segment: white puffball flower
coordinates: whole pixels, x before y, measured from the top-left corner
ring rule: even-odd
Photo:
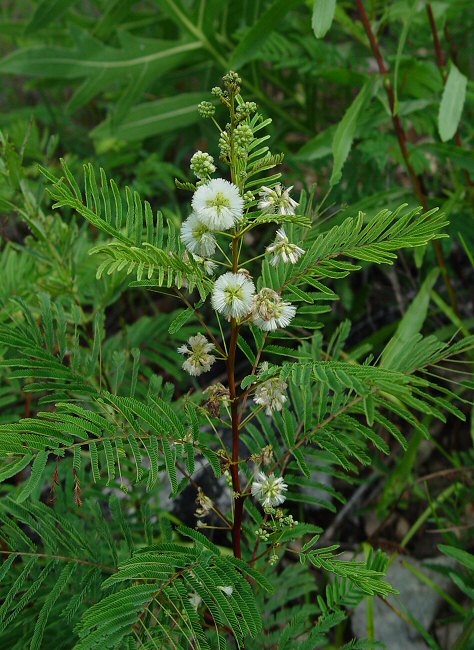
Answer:
[[[230,597],[232,595],[233,591],[233,587],[231,586],[217,586],[217,588]]]
[[[296,313],[296,307],[282,300],[278,293],[268,288],[262,288],[254,298],[253,317],[253,321],[256,326],[265,331],[273,331],[280,327],[287,327],[290,323]]]
[[[282,228],[277,231],[275,241],[265,249],[267,253],[273,253],[273,256],[270,263],[275,266],[280,262],[295,264],[304,253],[304,249],[293,243],[290,243],[284,229]]]
[[[270,214],[293,215],[295,214],[295,209],[299,204],[288,195],[294,186],[285,189],[279,183],[273,188],[269,188],[263,185],[259,193],[260,199],[257,207],[264,213]]]
[[[197,188],[192,199],[192,206],[194,211],[198,216],[201,222],[205,224],[210,230],[228,230],[243,216],[244,201],[237,186],[224,179],[218,178],[212,180],[208,183]]]
[[[264,508],[277,506],[283,503],[286,497],[283,493],[287,491],[288,487],[281,477],[276,478],[273,473],[268,476],[262,472],[258,472],[252,484],[251,489],[252,495],[259,500]]]
[[[285,402],[288,400],[284,393],[287,388],[286,382],[282,381],[278,377],[274,377],[260,384],[256,389],[254,397],[254,402],[259,405],[265,407],[265,411],[267,415],[272,415],[273,411],[281,411]]]
[[[200,256],[208,257],[214,254],[216,247],[216,239],[206,224],[199,218],[197,214],[193,213],[182,223],[181,230],[181,239],[189,251]]]
[[[214,345],[207,340],[201,333],[190,337],[187,343],[181,346],[177,349],[178,353],[188,357],[184,362],[182,366],[191,376],[198,376],[210,370],[216,359],[210,352],[214,349]]]
[[[192,607],[193,607],[196,611],[202,602],[202,599],[198,593],[196,592],[190,592],[188,595],[188,599]]]
[[[246,277],[244,273],[237,273],[227,272],[219,277],[214,284],[211,301],[213,308],[217,311],[225,315],[228,319],[233,318],[239,319],[247,315],[251,310],[253,306],[253,297],[255,293],[255,287],[252,281]]]

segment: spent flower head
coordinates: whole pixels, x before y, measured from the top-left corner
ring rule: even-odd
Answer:
[[[210,370],[216,359],[210,352],[214,349],[214,345],[207,340],[201,333],[190,337],[187,343],[177,348],[177,352],[187,357],[182,366],[191,376],[198,376]]]
[[[227,272],[218,278],[214,285],[211,301],[214,309],[225,316],[229,319],[233,318],[240,319],[244,317],[251,311],[253,304],[253,297],[255,293],[255,287],[252,281],[243,273],[237,273]]]
[[[288,385],[277,377],[273,377],[259,385],[256,389],[254,397],[254,402],[259,405],[265,407],[265,411],[267,415],[271,415],[275,411],[281,411],[285,402],[288,400],[284,393]]]
[[[266,248],[266,252],[272,254],[271,264],[275,266],[280,262],[295,264],[304,253],[304,249],[289,241],[284,228],[277,230],[275,241]]]
[[[269,288],[262,288],[254,298],[253,316],[252,319],[256,326],[265,331],[271,331],[275,330],[279,327],[284,327],[288,326],[295,315],[296,311],[296,307],[287,302],[283,301],[278,293]]]
[[[198,187],[192,198],[192,206],[200,221],[206,225],[210,230],[220,230],[224,231],[230,229],[236,222],[240,220],[243,214],[244,201],[237,186],[230,182],[221,178],[217,178],[204,185]]]
[[[225,387],[222,383],[218,382],[207,387],[203,392],[207,397],[204,403],[204,405],[212,416],[219,417],[221,405],[229,403],[230,396],[229,389]]]
[[[213,502],[210,498],[206,496],[202,489],[198,486],[198,494],[195,501],[198,506],[195,512],[195,516],[198,518],[203,518],[209,515],[212,511],[214,506]]]
[[[262,186],[260,193],[259,191],[260,200],[257,207],[264,213],[269,214],[294,215],[296,207],[300,205],[289,196],[292,186],[286,189],[279,184],[278,184],[273,188]]]
[[[259,500],[263,507],[274,507],[282,504],[285,500],[284,492],[286,492],[288,488],[281,477],[276,477],[274,473],[267,475],[262,472],[258,472],[251,486],[251,492],[254,497]]]

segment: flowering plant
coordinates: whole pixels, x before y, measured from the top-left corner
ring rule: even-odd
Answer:
[[[85,195],[64,161],[60,180],[43,168],[56,208],[71,208],[113,240],[99,241],[91,252],[101,256],[96,277],[118,277],[121,283],[165,294],[184,305],[168,319],[168,333],[178,340],[174,372],[187,372],[191,390],[176,396],[175,386],[149,374],[149,362],[134,348],[130,367],[121,361],[122,384],[103,377],[100,323],[95,323],[93,350],[86,356],[81,349],[73,304],[68,322],[63,306],[43,298],[39,326],[20,302],[24,325],[0,326],[0,341],[17,356],[5,362],[17,366],[17,377],[36,377],[31,389],[53,395],[54,408],[14,424],[0,424],[0,443],[7,477],[32,461],[31,478],[6,509],[50,544],[55,560],[83,553],[79,563],[66,565],[44,607],[47,613],[75,571],[85,570],[78,595],[67,608],[70,618],[79,613],[76,650],[99,648],[314,648],[345,617],[344,609],[368,596],[386,596],[392,589],[384,579],[387,557],[371,550],[364,561],[339,557],[336,545],[324,546],[325,530],[314,523],[316,507],[332,508],[343,496],[320,476],[353,479],[359,469],[390,450],[389,439],[405,448],[404,421],[424,431],[415,413],[444,417],[433,404],[433,385],[421,374],[428,367],[464,351],[471,341],[445,344],[432,337],[395,333],[379,359],[343,350],[349,327],[344,321],[326,343],[320,331],[323,317],[337,296],[329,284],[369,263],[392,263],[398,249],[418,247],[442,236],[445,218],[434,210],[384,210],[370,219],[361,212],[326,231],[320,218],[323,203],[286,185],[276,168],[284,156],[270,153],[262,130],[270,124],[241,94],[239,75],[230,71],[212,92],[213,100],[200,103],[198,111],[218,128],[219,164],[208,152],[198,151],[190,158],[194,182],[177,182],[178,189],[192,192],[189,210],[180,224],[157,213],[127,188],[124,197],[101,169],[99,183],[92,165],[85,166]],[[78,524],[29,500],[39,484],[50,456],[57,459],[50,495],[55,499],[61,470],[69,467],[76,507],[83,504],[85,485],[104,482],[139,495],[130,511],[123,513],[116,497],[110,499],[111,518],[119,522],[120,533],[111,536],[99,509],[91,515],[108,543],[95,548]],[[135,512],[153,495],[162,472],[168,477],[172,497],[179,497],[190,485],[196,505],[192,525],[171,526],[166,516],[159,518],[160,533],[154,536],[148,515],[143,535]],[[317,581],[307,582],[322,572],[328,580],[326,592],[317,596],[317,605],[292,605],[301,596],[300,581],[316,602]],[[209,493],[196,468],[196,460],[212,471],[219,494],[230,492],[226,502]],[[28,543],[19,526],[9,521],[5,534],[21,544]],[[116,553],[116,538],[125,539],[128,550]],[[290,630],[275,640],[274,626]],[[438,387],[446,406],[450,389]],[[90,591],[93,602],[81,606]],[[296,510],[308,521],[295,520]],[[217,121],[222,109],[227,119]]]

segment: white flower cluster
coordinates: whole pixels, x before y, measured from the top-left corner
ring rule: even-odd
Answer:
[[[195,213],[192,213],[187,220],[183,222],[181,229],[181,238],[186,247],[192,254],[196,254],[200,256],[209,257],[215,252],[216,246],[216,239],[211,231],[199,218]]]
[[[288,400],[285,393],[288,384],[277,377],[273,377],[258,385],[255,391],[254,402],[260,406],[265,407],[265,411],[267,415],[271,415],[275,411],[281,411],[285,402]],[[266,368],[262,368],[263,371]]]
[[[190,337],[187,343],[179,347],[177,352],[188,357],[184,362],[182,367],[192,376],[198,376],[210,370],[215,361],[215,357],[210,352],[214,349],[214,345],[207,340],[201,333]]]
[[[288,488],[281,477],[275,477],[274,473],[267,475],[262,472],[258,472],[251,486],[251,493],[255,498],[259,500],[264,508],[268,508],[277,506],[283,503],[286,498],[284,494]]]
[[[262,186],[260,193],[259,191],[260,200],[257,207],[266,214],[294,215],[296,207],[300,205],[289,196],[293,186],[286,189],[279,184],[278,184],[273,188]]]
[[[211,155],[198,150],[191,159],[191,169],[201,180],[192,198],[193,211],[181,226],[181,238],[187,250],[210,276],[214,273],[217,264],[211,259],[218,247],[216,234],[231,229],[241,222],[244,212],[244,198],[236,185],[222,178],[208,179],[216,169]],[[228,319],[247,320],[263,330],[269,332],[289,325],[296,313],[296,307],[284,301],[276,291],[265,287],[257,293],[254,283],[247,272],[240,270],[236,272],[226,272],[215,281],[211,297],[212,307]],[[195,377],[209,370],[216,359],[210,352],[215,348],[201,333],[190,338],[187,344],[179,348],[178,352],[187,356],[182,367]],[[285,189],[280,184],[272,188],[262,186],[258,206],[263,213],[287,215],[293,215],[298,204],[289,196],[292,187]],[[280,262],[295,264],[304,252],[302,248],[290,242],[283,228],[277,231],[274,243],[267,247],[266,252],[272,255],[271,263],[276,266]],[[285,398],[278,395],[278,384],[274,382],[257,389],[256,398],[270,410],[280,410]]]
[[[205,257],[209,257],[214,254],[216,247],[215,231],[227,231],[242,219],[244,205],[244,201],[237,186],[224,179],[213,179],[197,188],[192,199],[193,212],[183,223],[181,229],[181,238],[187,249],[192,253]],[[211,157],[204,159],[203,152],[197,152],[192,159],[194,168],[198,167],[198,173],[211,172],[213,166]],[[200,154],[196,162],[196,154]]]
[[[227,230],[234,226],[236,222],[240,220],[243,214],[244,201],[237,186],[225,179],[217,178],[204,185],[198,187],[192,198],[192,206],[195,213],[201,221],[211,230]]]
[[[278,293],[268,288],[262,288],[254,298],[253,313],[253,322],[261,329],[265,331],[271,331],[275,330],[279,327],[285,327],[289,325],[296,312],[296,307],[282,300]]]
[[[219,277],[215,282],[211,301],[214,309],[229,319],[233,318],[240,319],[250,315],[251,321],[261,329],[265,331],[272,331],[280,327],[288,327],[296,312],[296,307],[282,300],[278,293],[269,288],[262,288],[256,295],[254,283],[244,272],[233,273],[229,272]]]
[[[272,266],[276,266],[280,262],[295,264],[304,253],[305,250],[293,243],[290,243],[284,229],[282,228],[277,231],[274,243],[266,248],[267,253],[273,254],[271,261]]]

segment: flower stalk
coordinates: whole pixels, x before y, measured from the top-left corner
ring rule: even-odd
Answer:
[[[274,243],[261,254],[240,262],[245,233],[259,224],[254,219],[260,215],[274,216],[279,224],[294,216],[298,203],[290,197],[290,189],[277,182],[278,176],[269,178],[256,194],[245,186],[255,162],[249,157],[255,143],[254,133],[262,116],[251,117],[256,110],[254,102],[244,102],[240,96],[240,79],[235,72],[229,72],[223,78],[225,90],[215,87],[212,92],[228,110],[229,122],[219,133],[220,160],[230,168],[230,180],[211,177],[217,168],[211,155],[202,151],[195,152],[191,160],[191,170],[198,179],[191,203],[193,212],[181,225],[181,241],[196,263],[203,266],[208,276],[213,276],[218,264],[230,269],[212,280],[211,304],[218,320],[221,338],[219,343],[202,317],[198,317],[210,340],[201,333],[192,336],[178,350],[184,357],[183,367],[190,375],[197,376],[209,371],[214,362],[225,361],[228,387],[216,383],[208,387],[209,397],[205,405],[210,415],[223,424],[220,414],[221,405],[225,406],[232,434],[231,450],[222,449],[222,468],[228,472],[232,494],[231,530],[233,553],[236,558],[242,559],[242,525],[245,498],[258,492],[242,488],[239,466],[240,433],[257,414],[264,410],[269,417],[281,409],[287,398],[284,394],[287,384],[265,374],[247,390],[239,390],[236,375],[236,359],[240,333],[244,326],[252,324],[263,332],[265,341],[268,332],[289,326],[296,312],[296,307],[287,302],[270,287],[261,287],[258,293],[249,269],[242,267],[267,256],[273,266],[296,264],[305,251],[290,240],[283,229],[278,230]],[[283,502],[285,488],[282,478],[260,474],[260,484],[265,496],[259,500],[267,506]],[[212,502],[198,492],[198,527],[208,526],[201,520],[212,510]],[[203,101],[198,108],[201,116],[214,122],[215,106],[210,102]],[[262,352],[260,348],[252,372],[266,373],[269,364],[257,368]],[[254,392],[254,408],[246,416],[245,409],[249,392]],[[221,236],[231,238],[229,253],[218,240]],[[230,332],[227,338],[221,324],[220,315],[230,324]],[[262,154],[264,160],[281,161],[281,157]],[[215,259],[220,253],[225,262]]]

